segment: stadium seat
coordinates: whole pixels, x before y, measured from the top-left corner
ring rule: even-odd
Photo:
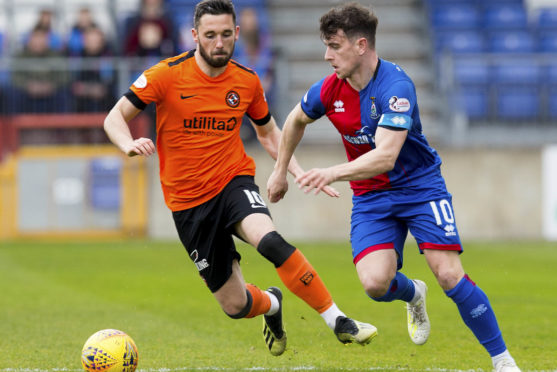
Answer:
[[[484,16],[483,21],[484,27],[488,30],[510,30],[515,29],[515,30],[528,28],[528,21],[527,12],[522,4],[498,4],[491,6],[487,6],[484,11]]]
[[[538,87],[533,87],[529,88],[523,87],[517,87],[513,88],[505,87],[501,87],[497,90],[496,99],[496,116],[500,119],[511,121],[530,120],[537,120],[540,116],[540,105],[541,99]]]
[[[468,84],[481,85],[489,83],[490,75],[490,68],[488,63],[485,58],[479,57],[472,58],[455,58],[453,68],[453,74],[456,84]]]
[[[495,32],[490,34],[488,43],[489,45],[488,50],[495,53],[527,53],[536,51],[537,45],[535,37],[528,31],[507,31],[503,32]]]
[[[471,119],[486,119],[489,114],[489,90],[485,87],[462,86],[457,93],[453,96],[455,108],[458,109],[463,109],[467,116]]]
[[[535,26],[536,26],[538,30],[542,30],[557,31],[557,6],[552,8],[544,8],[540,9],[537,15],[536,22]]]
[[[436,43],[436,48],[437,52],[448,51],[455,53],[478,53],[486,51],[486,42],[483,34],[478,31],[451,31],[453,32],[444,31],[437,34]]]
[[[553,102],[557,102],[557,87],[555,88],[550,89],[549,94],[549,102],[552,102],[548,105],[549,107],[549,115],[550,119],[556,120],[557,118],[557,104],[550,104]]]
[[[115,210],[119,208],[121,203],[120,176],[122,163],[120,158],[106,158],[100,158],[92,159],[90,165],[90,178],[91,182],[90,193],[90,201],[93,208],[104,210]]]
[[[534,57],[529,59],[512,59],[496,64],[493,69],[493,82],[500,85],[536,85],[541,83],[542,71],[541,66],[536,63]]]
[[[480,25],[481,18],[478,9],[474,6],[467,3],[456,3],[456,2],[433,7],[431,10],[431,14],[432,26],[437,30],[462,29],[474,29]]]
[[[547,67],[546,74],[544,77],[544,82],[550,85],[557,87],[557,62],[554,62],[548,66]]]
[[[553,31],[549,32],[540,32],[538,40],[538,47],[540,52],[553,53],[557,53],[557,28]]]

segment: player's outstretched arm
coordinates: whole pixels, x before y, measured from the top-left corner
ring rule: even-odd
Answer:
[[[126,97],[122,97],[111,110],[105,119],[104,124],[104,129],[111,141],[126,154],[131,157],[138,155],[148,156],[155,153],[155,147],[151,139],[147,138],[139,138],[134,140],[129,129],[128,123],[141,111],[132,104]]]
[[[401,149],[407,137],[407,130],[397,131],[379,127],[376,132],[375,138],[376,144],[376,148],[366,153],[352,161],[335,165],[327,168],[315,168],[306,172],[301,176],[296,178],[296,183],[307,193],[314,190],[315,194],[325,190],[326,186],[333,182],[340,181],[346,181],[368,179],[387,172],[393,169]]]
[[[278,154],[276,158],[277,161],[273,171],[269,178],[267,185],[268,197],[271,202],[277,202],[283,198],[288,189],[288,183],[286,178],[288,169],[294,177],[299,177],[304,173],[301,168],[294,172],[290,169],[293,160],[295,160],[293,154],[296,148],[303,136],[306,125],[314,121],[305,114],[301,108],[299,103],[291,112],[286,119],[278,147]],[[331,187],[327,187],[323,191],[328,195],[332,197],[339,197],[338,191]]]

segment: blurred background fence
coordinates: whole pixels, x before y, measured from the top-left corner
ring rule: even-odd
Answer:
[[[191,33],[194,0],[0,0],[0,223],[0,238],[31,236],[107,235],[176,238],[172,222],[161,197],[156,160],[126,159],[111,146],[101,127],[107,112],[143,70],[163,58],[193,48]],[[554,147],[557,142],[557,0],[378,0],[362,2],[372,6],[380,19],[376,47],[380,57],[401,65],[415,82],[425,134],[442,155],[447,182],[453,195],[461,232],[464,238],[557,238],[557,162]],[[339,0],[236,0],[236,5],[241,32],[234,58],[257,71],[263,83],[273,113],[280,124],[312,83],[332,72],[323,58],[324,48],[319,38],[318,18]],[[287,199],[271,208],[278,226],[286,235],[299,239],[347,239],[351,190],[339,184],[344,197],[331,203],[291,190]],[[310,127],[297,154],[305,167],[323,166],[346,161],[335,128],[322,118]],[[263,192],[272,164],[255,141],[253,130],[245,124],[241,132],[249,152],[258,161],[258,182]],[[150,105],[132,126],[135,135],[154,137],[154,109]]]

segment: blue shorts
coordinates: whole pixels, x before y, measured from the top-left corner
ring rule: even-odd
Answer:
[[[455,221],[452,205],[452,195],[447,192],[437,192],[430,195],[416,194],[406,189],[370,193],[353,197],[353,205],[351,223],[351,242],[354,265],[367,254],[377,250],[386,249],[394,249],[397,253],[397,269],[401,270],[403,263],[403,248],[408,232],[412,234],[417,242],[421,253],[426,249],[449,250],[462,252],[462,247]]]

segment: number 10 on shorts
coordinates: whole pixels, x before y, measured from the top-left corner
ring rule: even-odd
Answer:
[[[245,189],[243,190],[247,197],[250,203],[252,208],[266,208],[266,205],[264,201],[260,195],[255,191]]]
[[[454,224],[454,215],[450,203],[445,199],[437,201],[432,201],[429,203],[432,209],[433,214],[435,218],[437,225],[442,225],[443,223]],[[443,217],[444,222],[442,221],[441,216]]]

